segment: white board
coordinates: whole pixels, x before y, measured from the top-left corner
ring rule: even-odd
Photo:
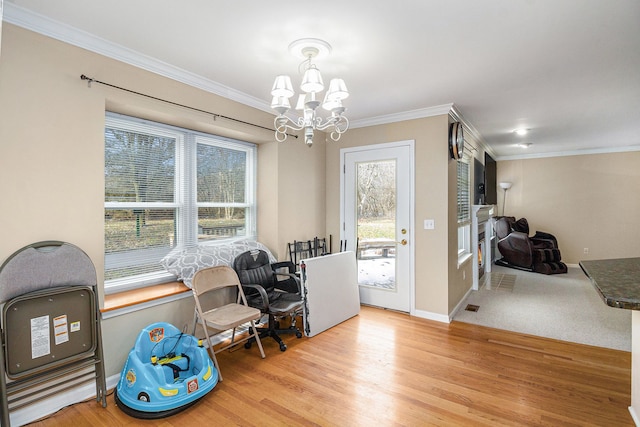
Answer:
[[[354,252],[350,251],[301,260],[300,265],[305,264],[302,283],[306,291],[307,300],[304,312],[304,330],[306,336],[311,337],[320,333],[346,320],[359,314],[360,306],[356,260]]]

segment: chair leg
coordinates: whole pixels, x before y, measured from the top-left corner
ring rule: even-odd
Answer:
[[[210,355],[211,358],[218,373],[218,375],[219,381],[223,381],[223,380],[220,368],[217,359],[215,355],[215,352],[208,333],[207,325],[203,322],[201,322],[201,325],[204,331],[205,336],[207,345]],[[194,333],[195,331],[195,325],[194,327]]]
[[[251,321],[251,328],[253,332],[253,336],[255,337],[255,340],[258,345],[260,353],[262,358],[265,358],[265,355],[261,341],[254,321]]]

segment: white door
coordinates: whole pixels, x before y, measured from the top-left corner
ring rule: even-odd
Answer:
[[[355,251],[358,265],[358,280],[361,303],[406,312],[411,312],[413,288],[413,199],[413,141],[404,141],[399,143],[382,144],[341,150],[343,176],[342,183],[342,212],[343,228],[341,239],[346,240],[346,249]]]

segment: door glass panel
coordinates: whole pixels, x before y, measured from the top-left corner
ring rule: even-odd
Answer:
[[[396,160],[384,160],[383,161],[359,162],[356,166],[356,201],[358,282],[362,286],[367,286],[395,291],[396,285],[396,241],[395,237],[396,223]]]

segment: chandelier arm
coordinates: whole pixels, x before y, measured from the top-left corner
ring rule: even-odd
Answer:
[[[275,139],[279,142],[284,142],[287,138],[287,130],[296,131],[303,130],[304,126],[291,120],[288,116],[280,115],[274,118],[275,135]],[[299,136],[293,135],[297,138]],[[297,121],[300,122],[300,120]]]
[[[337,132],[341,134],[347,131],[349,127],[349,122],[347,118],[343,116],[334,116],[326,119],[325,123],[318,122],[316,129],[320,130],[324,130],[329,128],[334,127]]]
[[[328,117],[324,123],[322,123],[322,118],[318,118],[317,121],[315,128],[319,130],[323,130],[327,129],[336,125],[337,121],[335,117]]]
[[[289,130],[298,131],[304,129],[304,124],[301,120],[301,118],[298,118],[297,123],[291,119],[287,116],[283,115],[278,115],[274,120],[274,126],[277,131],[283,133]]]
[[[284,142],[287,138],[287,133],[276,130],[275,133],[275,138],[277,142]]]

